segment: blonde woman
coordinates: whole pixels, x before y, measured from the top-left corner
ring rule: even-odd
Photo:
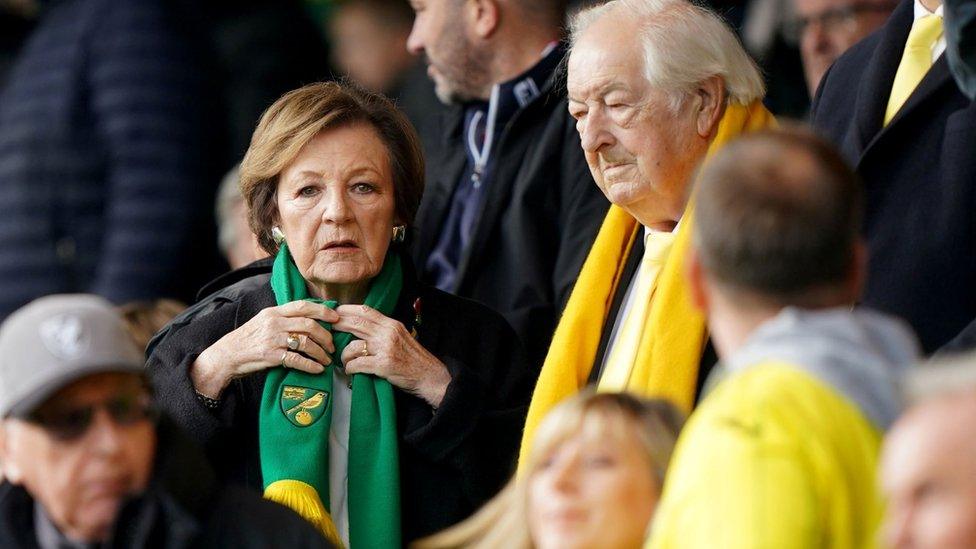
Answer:
[[[641,547],[662,487],[667,465],[683,420],[681,413],[668,402],[661,400],[643,400],[627,394],[583,392],[554,408],[541,425],[534,443],[524,477],[513,479],[502,492],[471,518],[455,527],[414,544],[415,549],[467,548],[472,549],[536,549],[590,547],[624,549]]]

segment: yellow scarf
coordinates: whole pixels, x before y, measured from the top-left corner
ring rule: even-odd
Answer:
[[[526,461],[538,425],[551,408],[587,385],[602,333],[628,254],[641,227],[632,216],[617,206],[611,206],[585,262],[554,335],[530,404],[520,452],[520,469]],[[693,306],[684,276],[684,261],[690,245],[693,221],[693,201],[689,201],[670,254],[661,271],[649,315],[650,328],[644,331],[628,388],[638,394],[669,399],[688,413],[692,408],[700,359],[707,337],[704,315]],[[748,107],[736,104],[728,105],[706,154],[706,159],[732,139],[743,133],[773,126],[776,120],[757,100]]]

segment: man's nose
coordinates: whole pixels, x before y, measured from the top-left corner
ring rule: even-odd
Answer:
[[[810,54],[817,54],[822,55],[831,51],[831,44],[825,24],[816,20],[812,20],[806,27],[803,32],[802,41],[803,49]]]
[[[124,436],[122,432],[122,427],[116,423],[104,409],[99,409],[94,412],[91,426],[87,435],[96,450],[100,453],[110,455],[117,453],[124,447]]]
[[[415,17],[415,19],[406,43],[406,48],[411,54],[418,55],[422,54],[424,50],[424,45],[423,45],[421,24],[418,17]]]
[[[614,140],[604,116],[598,111],[591,111],[586,118],[577,123],[577,127],[581,140],[581,145],[584,151],[591,153],[595,153],[605,146],[612,145]]]

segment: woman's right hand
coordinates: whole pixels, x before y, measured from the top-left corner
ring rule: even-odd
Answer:
[[[308,301],[295,301],[279,306],[266,308],[238,328],[224,336],[202,352],[190,368],[190,378],[197,392],[211,398],[217,398],[233,379],[279,365],[314,374],[322,373],[325,367],[331,363],[335,349],[330,332],[321,326],[317,321],[332,323],[339,321],[339,315],[328,307]],[[289,334],[295,334],[299,341],[298,349],[290,350],[287,345]]]

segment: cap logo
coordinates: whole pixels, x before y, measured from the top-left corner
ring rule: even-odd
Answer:
[[[74,315],[64,314],[47,319],[40,324],[39,329],[42,342],[49,352],[60,359],[67,360],[75,358],[88,349],[91,340],[90,335],[83,324],[82,319]]]

